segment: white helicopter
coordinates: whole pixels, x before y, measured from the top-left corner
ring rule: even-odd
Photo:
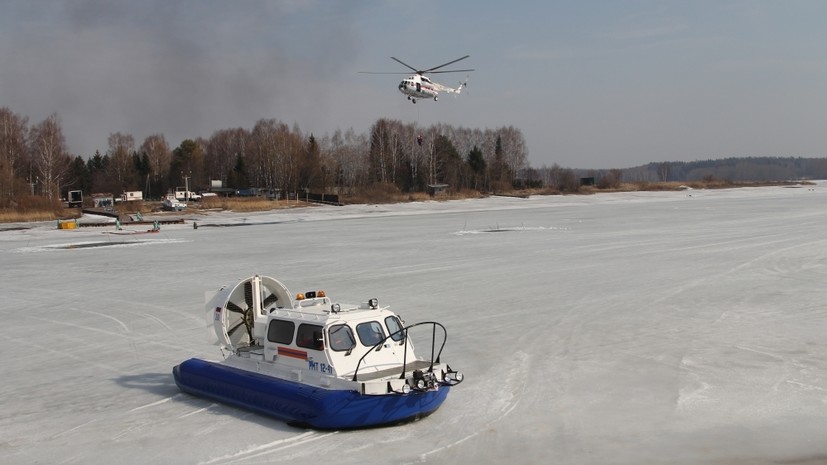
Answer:
[[[452,73],[459,72],[471,72],[475,69],[448,70],[436,71],[439,69],[462,60],[469,58],[470,54],[462,57],[435,67],[424,70],[419,70],[409,65],[394,57],[390,57],[395,61],[414,71],[416,74],[407,77],[399,83],[398,88],[412,103],[416,103],[417,98],[432,98],[437,102],[439,93],[440,92],[461,94],[462,88],[467,86],[467,78],[456,88],[451,88],[435,82],[424,74]],[[408,74],[397,72],[361,72],[368,74]]]

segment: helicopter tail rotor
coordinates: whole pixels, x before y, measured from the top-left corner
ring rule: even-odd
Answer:
[[[463,89],[463,88],[467,87],[468,77],[467,75],[465,79],[465,80],[460,82],[459,85],[454,91],[456,94],[460,94]]]

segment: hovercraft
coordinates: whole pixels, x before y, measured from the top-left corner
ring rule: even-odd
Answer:
[[[246,409],[279,419],[296,426],[333,430],[362,428],[391,425],[415,420],[433,413],[445,400],[451,387],[463,381],[463,375],[439,360],[448,335],[444,326],[437,322],[427,321],[406,326],[401,318],[373,298],[360,305],[336,304],[322,291],[311,291],[297,294],[295,299],[282,283],[270,277],[256,275],[231,286],[222,287],[208,302],[206,308],[209,322],[225,357],[223,361],[209,361],[193,358],[174,367],[173,372],[176,384],[184,392]],[[422,348],[420,355],[414,346],[414,336]]]

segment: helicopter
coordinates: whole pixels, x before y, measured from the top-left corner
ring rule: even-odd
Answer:
[[[390,58],[415,72],[401,81],[398,86],[399,91],[406,95],[408,100],[415,104],[418,99],[428,98],[437,101],[440,92],[460,94],[463,88],[467,86],[467,78],[460,83],[458,87],[454,88],[442,85],[431,80],[426,74],[450,73],[459,72],[471,72],[475,69],[447,70],[438,70],[444,67],[465,59],[471,55],[465,55],[465,56],[431,68],[423,70],[418,70],[395,57]],[[408,74],[400,72],[360,72],[367,74]]]

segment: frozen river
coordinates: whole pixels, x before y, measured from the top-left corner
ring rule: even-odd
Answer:
[[[369,464],[452,463],[495,464],[824,464],[827,454],[827,182],[810,186],[514,198],[404,204],[301,208],[257,214],[219,213],[189,218],[185,224],[163,226],[159,234],[113,235],[114,227],[57,230],[52,222],[14,230],[0,224],[0,290],[3,327],[0,397],[0,455],[4,464],[260,464],[302,463]],[[276,277],[294,292],[320,288],[335,300],[358,303],[375,296],[410,322],[440,320],[449,332],[443,359],[467,376],[437,412],[422,421],[396,427],[349,432],[324,432],[293,428],[279,421],[179,393],[171,375],[172,366],[190,357],[220,359],[219,348],[206,344],[203,294],[256,273]]]

